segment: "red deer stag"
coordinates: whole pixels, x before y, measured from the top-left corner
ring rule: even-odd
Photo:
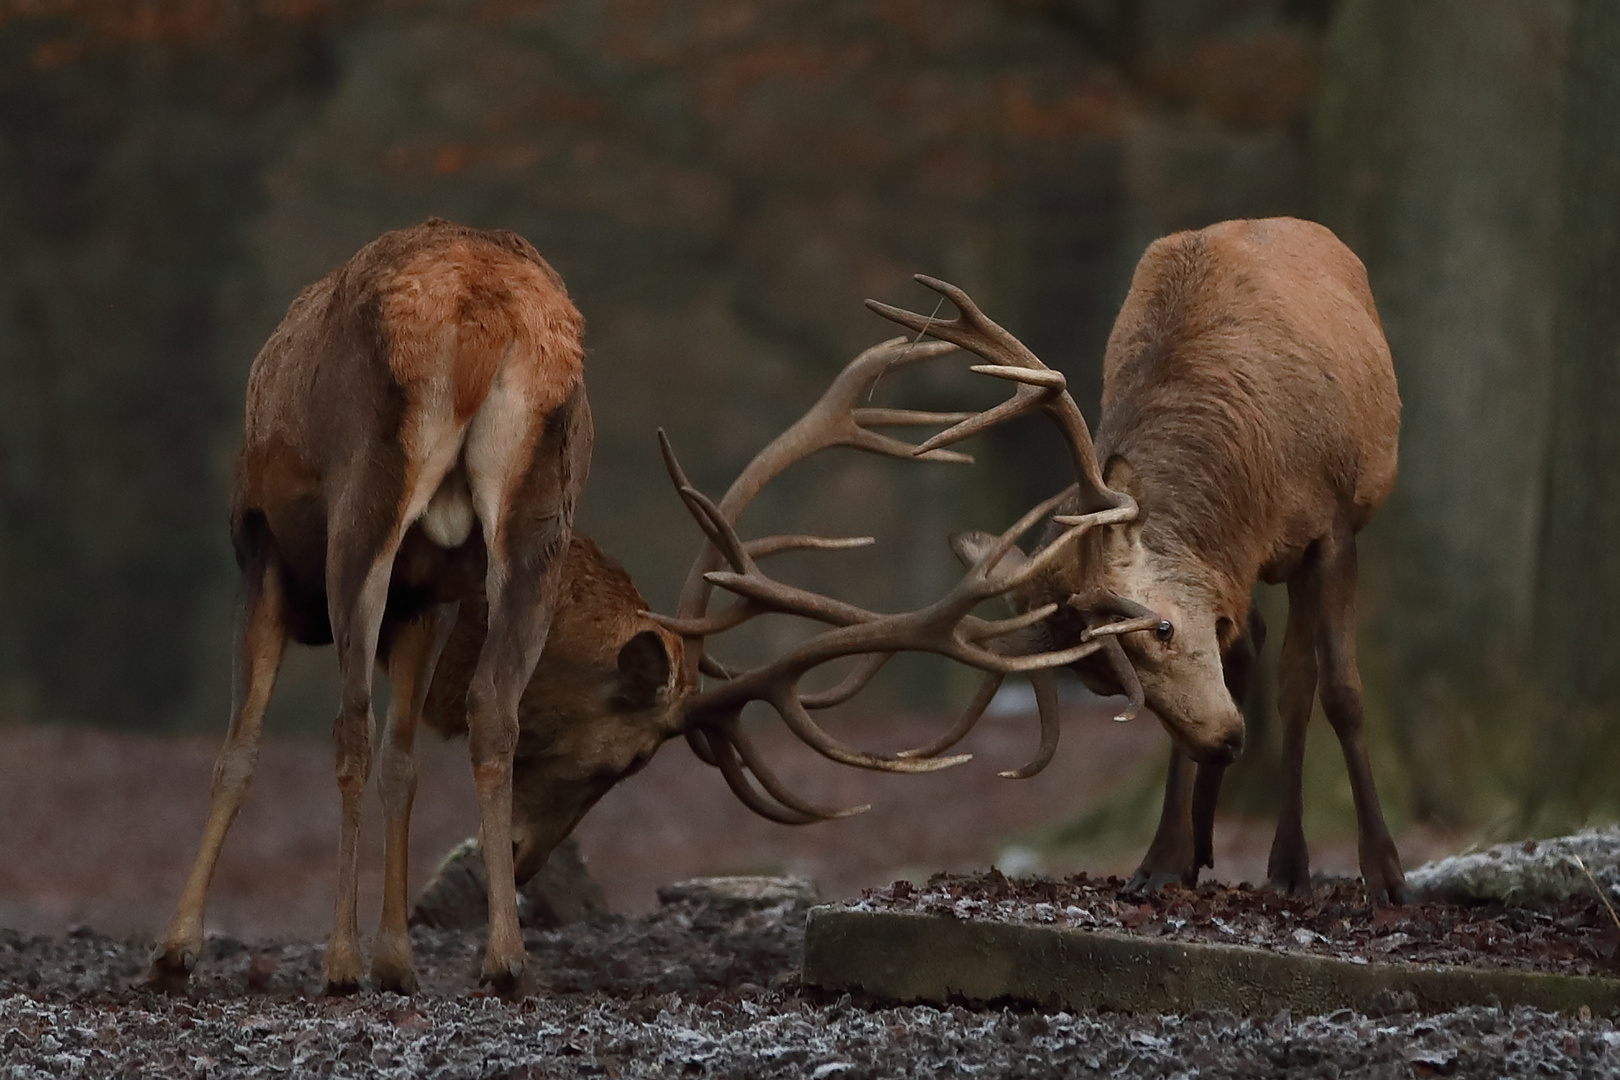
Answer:
[[[1302,763],[1305,735],[1320,677],[1322,705],[1347,761],[1358,821],[1360,868],[1373,900],[1400,903],[1405,891],[1398,853],[1381,814],[1362,733],[1362,692],[1355,656],[1356,535],[1384,500],[1395,480],[1400,406],[1392,364],[1363,266],[1327,228],[1292,218],[1227,222],[1163,238],[1146,249],[1108,342],[1096,453],[1107,488],[1134,496],[1141,515],[1127,526],[1096,530],[1013,595],[1027,611],[1056,603],[1060,611],[1035,630],[1044,649],[1092,639],[1104,614],[1141,616],[1101,630],[1118,637],[1132,664],[1076,666],[1088,683],[1105,692],[1123,689],[1158,713],[1176,741],[1160,827],[1134,881],[1152,888],[1172,879],[1191,884],[1212,860],[1211,821],[1224,767],[1241,744],[1243,727],[1238,705],[1263,625],[1249,608],[1255,581],[1288,584],[1289,616],[1281,655],[1279,704],[1284,724],[1284,805],[1267,868],[1270,881],[1290,891],[1309,889],[1309,863],[1302,825]],[[953,288],[924,280],[957,302],[962,318],[943,324],[878,304],[875,309],[905,326],[957,343],[1032,383],[999,408],[923,443],[931,451],[1033,406],[1070,408],[1059,382],[1043,389],[1044,365]],[[969,558],[989,545],[981,534],[958,541]]]
[[[528,243],[513,233],[473,230],[436,219],[379,237],[342,266],[302,292],[252,364],[230,524],[242,582],[238,699],[214,775],[209,811],[197,858],[147,978],[159,988],[183,987],[201,949],[205,895],[224,839],[250,781],[264,711],[286,643],[337,644],[342,700],[333,731],[342,811],[334,927],[322,965],[328,992],[352,991],[363,976],[355,899],[360,799],[371,768],[373,664],[384,656],[394,695],[381,748],[387,879],[403,883],[414,774],[411,744],[430,676],[461,599],[479,592],[487,597],[490,627],[471,675],[466,722],[489,877],[490,932],[481,977],[503,990],[516,986],[526,959],[516,911],[511,840],[513,755],[518,735],[517,704],[547,637],[576,501],[588,468],[593,434],[582,373],[581,321],[558,276]],[[381,987],[405,990],[412,984],[407,943],[402,934],[382,938],[370,969]],[[404,926],[403,905],[385,910],[384,925]]]

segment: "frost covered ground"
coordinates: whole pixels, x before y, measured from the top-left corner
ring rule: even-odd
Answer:
[[[417,929],[414,941],[427,992],[413,999],[378,994],[331,1000],[313,996],[321,950],[307,943],[247,943],[214,938],[188,998],[172,999],[129,988],[144,966],[150,941],[110,939],[82,930],[64,937],[0,938],[0,1077],[159,1077],[290,1076],[862,1078],[912,1076],[1043,1077],[1603,1076],[1620,1074],[1620,1034],[1608,1018],[1573,1020],[1522,1010],[1471,1009],[1437,1016],[1416,1015],[1239,1018],[1221,1013],[1163,1017],[918,1007],[874,1008],[805,990],[796,984],[804,905],[797,899],[761,904],[727,904],[675,891],[661,910],[639,918],[608,917],[527,937],[537,982],[532,995],[513,1003],[476,995],[472,976],[481,942],[477,933]]]

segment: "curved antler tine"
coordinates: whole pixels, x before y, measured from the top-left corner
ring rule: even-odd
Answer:
[[[755,776],[768,795],[789,809],[812,816],[817,820],[830,820],[850,817],[870,810],[870,803],[840,808],[819,806],[800,799],[780,781],[739,727],[733,726],[728,735],[731,743],[741,757],[743,763]]]
[[[826,691],[816,694],[801,695],[799,701],[808,710],[818,710],[833,707],[844,703],[866,686],[894,654],[889,652],[864,654],[857,669],[836,686]]]
[[[941,432],[918,444],[914,451],[916,456],[940,452],[939,448],[951,445],[998,424],[1027,410],[1030,404],[1029,397],[1015,396]]]
[[[1099,640],[1124,634],[1153,629],[1162,621],[1158,616],[1151,615],[1145,617],[1102,624],[1082,632],[1082,640],[1090,641]]]
[[[646,617],[681,636],[700,638],[718,634],[734,628],[765,612],[764,607],[745,599],[731,605],[724,610],[698,619],[684,619],[652,612],[640,612]]]
[[[1132,720],[1145,705],[1144,693],[1138,676],[1117,637],[1104,638],[1105,644],[1104,651],[1111,668],[1129,700],[1128,706],[1113,717],[1114,721],[1123,723]]]
[[[1103,648],[1103,640],[1088,640],[1078,645],[1057,651],[1018,656],[1005,656],[971,645],[949,654],[954,658],[985,671],[996,671],[1006,674],[1018,674],[1066,666],[1095,653]]]
[[[758,559],[784,552],[798,550],[849,550],[875,545],[875,538],[870,536],[852,537],[827,537],[794,534],[770,536],[747,541],[743,545],[743,549],[751,558]]]
[[[795,689],[790,685],[786,690],[775,693],[767,699],[797,737],[822,755],[840,763],[873,770],[902,773],[931,772],[961,764],[971,759],[972,755],[957,755],[946,758],[922,759],[876,755],[856,750],[834,738],[815,723],[800,703]]]
[[[1127,521],[1135,516],[1135,506],[1133,501],[1128,507],[1119,507],[1078,516],[1054,515],[1052,521],[1068,526],[1064,531],[1051,539],[1027,559],[1023,566],[1010,573],[1003,583],[1007,589],[1017,588],[1045,571],[1054,561],[1063,556],[1070,545],[1081,536],[1095,526]],[[1076,489],[1072,487],[1064,493],[1065,498]]]
[[[734,676],[721,663],[710,656],[706,655],[700,657],[698,667],[701,674],[729,682]]]
[[[742,572],[749,566],[748,558],[740,541],[720,510],[709,498],[689,482],[675,455],[671,442],[663,428],[659,428],[657,434],[666,468],[683,501],[701,529],[709,540],[735,570]]]
[[[1067,388],[1067,378],[1059,371],[1045,367],[1036,369],[1007,365],[971,365],[970,371],[1049,390],[1061,391]]]
[[[815,815],[774,804],[758,792],[748,780],[738,759],[738,751],[730,739],[719,733],[714,733],[713,737],[715,762],[732,791],[744,805],[757,814],[771,821],[788,825],[810,824],[822,819]]]
[[[852,410],[852,416],[856,423],[864,427],[875,426],[926,426],[955,424],[971,418],[977,414],[970,412],[935,412],[895,408],[873,407],[862,407]]]
[[[998,538],[997,542],[978,563],[974,569],[977,573],[981,568],[987,580],[991,577],[991,573],[1024,535],[1052,510],[1072,496],[1075,489],[1072,485],[1063,491],[1049,498],[1027,512]],[[994,578],[998,592],[1006,592],[1032,575],[1027,566],[1013,574],[998,575]]]
[[[855,444],[866,451],[904,459],[915,459],[954,464],[973,464],[975,459],[970,455],[934,448],[937,436],[918,446],[890,436],[860,428],[855,438]]]
[[[689,746],[701,762],[713,767],[719,768],[719,758],[712,746],[709,734],[709,730],[694,724],[690,724],[685,728],[684,735]]]
[[[973,729],[988,707],[1006,677],[998,672],[987,672],[970,704],[953,725],[935,742],[924,747],[903,751],[898,756],[927,758],[937,756],[959,743]]]
[[[1003,771],[998,774],[1005,778],[1022,779],[1031,777],[1042,771],[1051,761],[1059,744],[1060,724],[1055,676],[1050,670],[1030,672],[1028,677],[1035,693],[1040,723],[1040,745],[1036,755],[1031,761],[1019,769]]]
[[[1018,616],[997,620],[977,620],[964,636],[970,641],[980,642],[1004,636],[1037,624],[1053,614],[1058,608],[1058,604],[1050,603],[1030,610]]]

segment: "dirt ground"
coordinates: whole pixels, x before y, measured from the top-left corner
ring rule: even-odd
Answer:
[[[509,1003],[473,991],[481,935],[417,929],[412,936],[425,991],[412,999],[373,994],[338,1000],[313,996],[321,949],[307,940],[251,943],[216,936],[199,965],[190,996],[170,999],[129,987],[149,956],[149,938],[108,938],[86,930],[55,938],[0,934],[0,1074],[8,1078],[101,1077],[649,1077],[844,1080],[896,1077],[1050,1078],[1071,1076],[1203,1077],[1611,1076],[1620,1070],[1620,1035],[1609,1018],[1573,1020],[1527,1010],[1469,1009],[1433,1016],[1404,1013],[1243,1019],[1221,1012],[1163,1016],[912,1007],[873,1008],[799,988],[794,980],[803,940],[803,905],[793,901],[739,911],[680,901],[647,915],[605,917],[552,932],[526,934],[535,980],[534,995]]]
[[[579,830],[583,852],[618,913],[551,932],[529,932],[531,995],[511,1003],[479,995],[475,979],[482,934],[418,928],[412,932],[424,992],[411,999],[370,993],[343,1000],[316,997],[322,942],[329,926],[337,808],[329,749],[318,742],[268,742],[253,792],[225,849],[208,916],[212,936],[187,998],[162,998],[135,987],[195,848],[217,738],[144,739],[53,728],[0,729],[0,995],[0,1078],[161,1076],[727,1077],[1070,1076],[1610,1075],[1620,1071],[1620,1036],[1609,1019],[1571,1020],[1526,1011],[1466,1010],[1450,1014],[1242,1019],[1222,1013],[1159,1017],[920,1007],[872,1008],[798,987],[804,908],[796,902],[741,913],[655,900],[658,885],[701,874],[790,871],[817,880],[826,899],[943,870],[984,869],[1012,839],[1078,810],[1166,745],[1153,724],[1112,725],[1104,709],[1072,709],[1057,761],[1034,781],[1002,781],[995,770],[1022,762],[1036,742],[1031,717],[988,718],[969,746],[979,757],[963,768],[927,777],[889,777],[830,766],[768,726],[759,738],[787,780],[821,801],[873,802],[867,816],[794,830],[756,819],[678,742],[604,800]],[[425,746],[413,837],[413,879],[424,881],[440,854],[475,828],[463,747]],[[1231,878],[1261,876],[1269,824],[1221,822],[1217,835],[1219,867]],[[885,749],[919,741],[938,724],[902,717],[843,736]],[[375,816],[368,822],[362,924],[374,922],[380,857]],[[1353,842],[1313,846],[1318,869],[1353,871]],[[1443,837],[1401,838],[1409,863],[1446,848]]]

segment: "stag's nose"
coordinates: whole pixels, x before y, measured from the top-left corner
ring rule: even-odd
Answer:
[[[1216,759],[1224,763],[1230,763],[1236,759],[1243,749],[1246,734],[1241,726],[1227,733],[1218,743],[1215,752]]]

